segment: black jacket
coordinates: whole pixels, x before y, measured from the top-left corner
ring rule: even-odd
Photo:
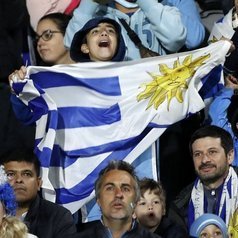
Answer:
[[[188,238],[188,235],[186,230],[181,226],[170,219],[164,216],[161,221],[159,226],[158,227],[154,232],[154,233],[159,235],[164,238]]]
[[[87,224],[86,227],[87,227],[84,231],[80,232],[77,236],[74,236],[74,238],[112,238],[112,237],[108,229],[103,225],[101,221],[97,220],[99,221],[94,221]],[[139,226],[137,222],[136,222],[133,228],[129,231],[123,234],[122,238],[161,238],[161,237],[148,231],[148,230],[143,228]]]
[[[69,210],[61,206],[51,202],[43,199],[38,196],[32,203],[30,207],[24,220],[25,223],[28,227],[30,233],[35,235],[39,238],[65,238],[70,237],[76,233],[76,229],[73,218]]]
[[[194,182],[193,182],[183,189],[176,198],[170,205],[168,211],[168,217],[172,220],[174,221],[188,231],[188,208],[191,196],[192,191],[194,184]],[[238,167],[233,167],[236,173],[238,174]]]

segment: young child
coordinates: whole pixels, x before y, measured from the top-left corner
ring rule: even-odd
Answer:
[[[190,228],[190,237],[193,238],[205,238],[209,237],[224,238],[228,238],[227,226],[226,225],[224,221],[218,216],[214,214],[212,214],[206,213],[197,218],[193,223]]]
[[[149,178],[145,178],[140,181],[140,187],[141,195],[140,199],[137,203],[135,209],[135,216],[140,224],[148,229],[152,232],[161,236],[164,238],[184,238],[188,237],[185,231],[177,224],[173,222],[166,217],[166,199],[165,192],[161,184],[161,183]]]
[[[126,51],[125,44],[123,38],[121,34],[121,28],[119,24],[114,20],[109,18],[97,17],[99,18],[94,18],[90,20],[84,25],[82,29],[75,33],[70,49],[70,55],[73,60],[77,62],[103,61],[123,61],[125,54],[125,49]]]

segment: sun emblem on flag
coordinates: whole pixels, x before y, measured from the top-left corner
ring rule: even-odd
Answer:
[[[174,60],[173,68],[169,68],[166,64],[159,64],[159,68],[160,74],[156,73],[147,73],[154,79],[151,82],[142,84],[141,87],[145,87],[143,91],[137,95],[137,100],[138,102],[142,100],[150,99],[148,105],[146,109],[148,109],[153,106],[157,110],[160,105],[167,99],[167,108],[169,111],[169,106],[172,98],[176,98],[178,102],[183,103],[183,94],[184,90],[187,90],[188,86],[188,80],[192,78],[196,71],[198,67],[204,64],[204,61],[210,57],[210,54],[207,54],[192,60],[192,55],[186,56],[181,65],[179,58],[175,61]]]

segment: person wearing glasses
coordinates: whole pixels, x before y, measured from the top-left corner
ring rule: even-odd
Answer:
[[[67,26],[71,17],[63,13],[52,13],[42,17],[38,22],[35,40],[37,52],[39,56],[41,61],[38,65],[51,66],[61,64],[69,64],[74,63],[70,56],[69,50],[65,48],[63,40],[66,29]],[[20,100],[13,93],[10,98],[12,105],[13,110],[18,120],[26,124],[26,123],[32,115],[29,108]],[[9,75],[9,81],[11,87],[11,80],[13,75],[18,75],[18,78],[24,79],[26,72],[26,66],[21,66],[20,70],[15,70],[13,73]]]
[[[63,42],[65,31],[71,17],[68,15],[61,13],[52,13],[42,17],[39,21],[37,26],[35,39],[37,52],[40,57],[42,62],[41,64],[45,65],[50,66],[58,64],[69,64],[74,62],[70,57],[68,49],[66,49]]]

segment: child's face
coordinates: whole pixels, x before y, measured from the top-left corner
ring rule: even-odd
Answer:
[[[159,196],[155,195],[153,191],[147,190],[144,194],[144,196],[140,198],[140,199],[137,204],[135,210],[135,214],[140,224],[149,229],[153,232],[157,227],[160,223],[163,215],[165,215],[165,210],[164,205],[161,201]]]
[[[93,28],[86,36],[87,43],[83,44],[82,43],[81,50],[83,53],[89,54],[90,59],[93,61],[109,61],[113,58],[116,53],[118,43],[117,40],[117,33],[114,26],[112,24],[108,23],[100,23],[97,27]]]
[[[221,232],[220,228],[219,228],[215,225],[209,225],[205,227],[201,232],[199,236],[199,238],[223,238],[222,232]]]

